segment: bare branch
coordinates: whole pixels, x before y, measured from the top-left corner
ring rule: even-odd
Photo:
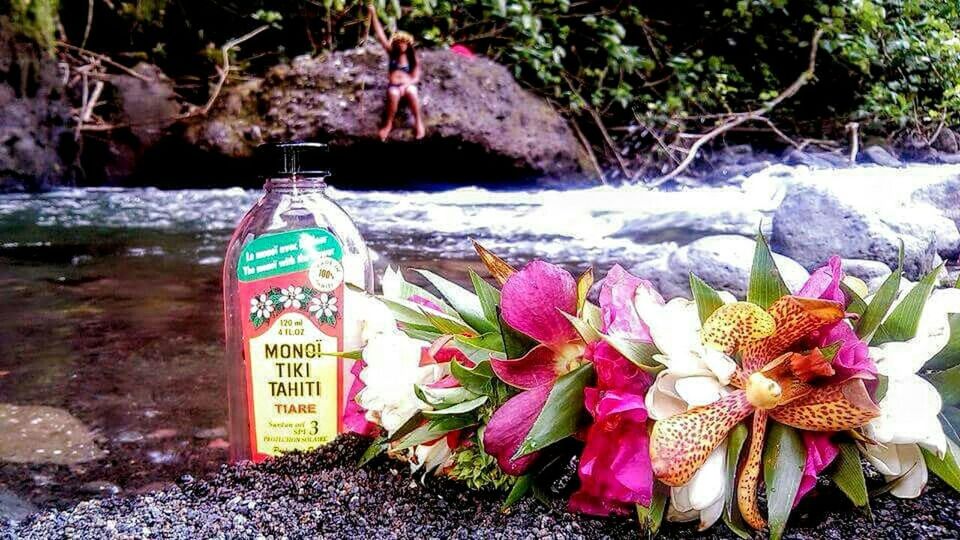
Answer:
[[[658,186],[678,176],[692,164],[702,147],[719,136],[740,125],[752,121],[764,121],[765,115],[784,101],[792,97],[808,82],[813,78],[819,41],[823,33],[823,29],[817,29],[813,35],[811,42],[808,67],[794,82],[773,99],[757,109],[751,111],[738,113],[731,113],[716,127],[709,131],[698,136],[697,140],[692,144],[687,155],[676,168],[669,173],[650,182],[650,186]]]
[[[204,115],[208,114],[222,90],[225,83],[229,76],[230,66],[229,54],[231,49],[255,36],[269,28],[269,25],[263,25],[244,35],[226,42],[221,48],[222,60],[222,67],[218,67],[219,76],[218,80],[207,102],[200,111]]]

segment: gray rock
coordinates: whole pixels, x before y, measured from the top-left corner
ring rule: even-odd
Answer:
[[[53,407],[28,405],[22,406],[0,403],[0,462],[25,463],[48,463],[60,465],[68,465],[96,460],[105,454],[97,447],[94,434],[79,420],[63,409]]]
[[[960,227],[960,174],[954,174],[925,184],[913,191],[912,201],[928,204],[938,209],[947,217]]]
[[[373,144],[380,145],[377,130],[382,114],[387,82],[385,75],[386,57],[381,47],[368,47],[335,52],[316,57],[297,57],[291,64],[274,67],[263,79],[226,89],[214,110],[187,130],[186,137],[201,148],[232,157],[249,157],[254,147],[265,140],[325,140],[339,150]],[[468,58],[444,49],[418,50],[424,73],[419,87],[428,140],[478,146],[489,154],[509,161],[535,174],[558,177],[582,176],[592,169],[589,158],[566,119],[546,102],[520,86],[506,67],[482,57]],[[390,141],[412,141],[413,135],[401,113]]]
[[[791,183],[781,205],[774,214],[772,244],[775,250],[792,258],[808,269],[818,266],[834,254],[847,258],[878,260],[890,266],[896,265],[901,239],[905,249],[905,272],[913,280],[931,269],[938,249],[948,253],[955,251],[960,243],[960,232],[955,224],[928,205],[899,204],[876,197],[868,198],[860,188],[869,189],[869,183],[864,181],[861,187],[858,182],[847,185],[801,182]]]
[[[802,165],[818,169],[829,168],[836,166],[830,161],[821,156],[819,153],[815,154],[802,151],[795,148],[790,148],[784,155],[782,159],[785,164],[792,165]]]
[[[755,246],[753,239],[737,235],[716,235],[702,238],[658,259],[642,263],[630,269],[634,274],[652,281],[665,298],[680,296],[690,297],[689,276],[692,272],[715,288],[728,291],[740,298],[745,297]],[[810,275],[797,262],[775,253],[774,258],[788,287],[794,291],[798,290]]]
[[[891,273],[891,268],[884,263],[879,261],[862,259],[842,259],[843,270],[848,275],[856,277],[864,281],[867,285],[870,291],[875,291]]]
[[[15,524],[21,522],[34,513],[38,511],[36,506],[12,492],[4,488],[0,488],[0,524],[4,523]]]
[[[902,162],[881,146],[876,145],[872,145],[863,150],[863,153],[869,160],[878,165],[888,167],[900,168],[904,166],[903,162]]]

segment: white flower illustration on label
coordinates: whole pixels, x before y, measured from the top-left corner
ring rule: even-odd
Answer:
[[[308,273],[310,282],[317,290],[325,292],[333,292],[343,281],[343,268],[340,262],[329,257],[325,257],[318,260],[311,265]]]

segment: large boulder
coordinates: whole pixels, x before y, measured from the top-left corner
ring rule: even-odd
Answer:
[[[756,243],[753,239],[737,235],[716,235],[699,239],[659,258],[642,263],[630,269],[634,274],[652,281],[665,298],[680,297],[690,297],[689,274],[694,273],[715,289],[728,291],[739,298],[745,298]],[[796,262],[779,254],[774,254],[774,258],[784,280],[792,291],[797,291],[809,277],[808,272]]]
[[[17,38],[4,17],[0,17],[0,120],[0,191],[38,190],[70,182],[71,167],[76,151],[72,132],[69,127],[70,110],[54,58],[34,44]]]
[[[904,246],[906,275],[913,280],[934,267],[938,253],[945,258],[955,258],[960,251],[960,233],[955,222],[943,215],[937,207],[912,197],[913,193],[926,183],[904,178],[902,182],[885,184],[880,192],[875,178],[870,177],[868,168],[863,174],[850,175],[841,182],[828,182],[794,179],[789,183],[783,202],[774,214],[772,244],[775,250],[794,259],[809,270],[836,254],[845,258],[878,260],[890,266],[896,266],[901,240]]]
[[[249,157],[256,145],[266,141],[289,140],[325,140],[342,154],[352,147],[363,149],[351,167],[363,167],[375,175],[381,166],[399,175],[407,168],[430,169],[432,163],[441,163],[452,153],[469,150],[474,163],[461,160],[451,168],[481,167],[492,158],[533,176],[561,178],[583,177],[590,168],[588,156],[566,120],[545,101],[522,88],[505,67],[482,57],[465,57],[447,50],[419,50],[423,72],[420,92],[428,140],[413,144],[405,109],[401,108],[391,141],[405,141],[407,156],[387,157],[389,150],[377,140],[377,129],[381,120],[387,83],[385,53],[378,47],[370,46],[316,57],[298,57],[289,65],[278,65],[263,78],[225,90],[214,110],[187,130],[188,140],[202,148],[233,157]],[[367,160],[373,151],[382,159]]]

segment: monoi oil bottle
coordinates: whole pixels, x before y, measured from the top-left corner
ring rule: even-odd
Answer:
[[[348,391],[353,382],[352,361],[335,354],[359,349],[363,317],[361,295],[373,287],[373,271],[367,247],[353,221],[340,206],[325,195],[324,145],[313,143],[284,143],[260,148],[260,160],[270,163],[262,196],[240,221],[228,245],[224,263],[223,282],[230,425],[230,460],[260,460],[294,450],[309,450],[332,440],[343,431],[343,412]]]

